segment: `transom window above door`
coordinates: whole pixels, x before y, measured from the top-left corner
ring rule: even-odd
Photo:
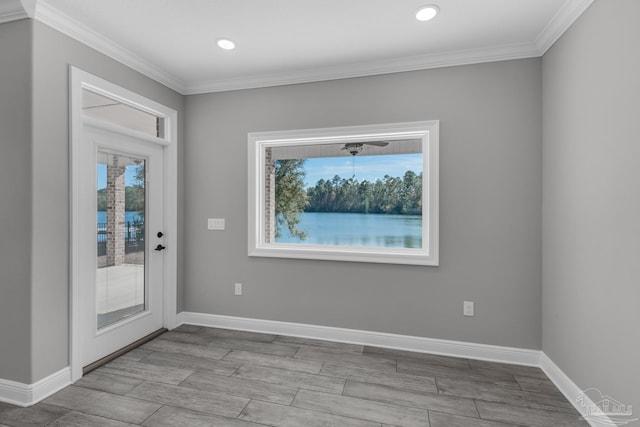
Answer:
[[[165,125],[165,118],[123,102],[114,98],[83,87],[82,92],[82,112],[83,116],[119,126],[154,137],[165,139],[166,132]]]

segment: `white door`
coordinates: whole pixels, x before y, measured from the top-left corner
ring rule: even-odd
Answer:
[[[177,323],[176,305],[177,289],[177,188],[178,118],[175,110],[75,67],[70,67],[70,109],[71,235],[70,352],[71,380],[76,381],[82,377],[84,367],[162,328],[173,329]]]
[[[86,150],[90,153],[80,173],[85,177],[81,198],[85,221],[82,240],[87,249],[81,255],[82,293],[82,365],[86,366],[163,327],[163,259],[165,246],[163,226],[163,146],[128,135],[93,126],[90,122],[83,125],[83,138]]]

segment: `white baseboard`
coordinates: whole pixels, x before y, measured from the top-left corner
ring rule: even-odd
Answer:
[[[180,312],[178,316],[178,324],[188,324],[290,336],[381,347],[450,356],[522,365],[539,367],[541,351],[537,350],[524,349],[454,341],[360,330],[296,323],[217,315],[189,312]]]
[[[572,380],[542,351],[428,338],[315,325],[208,314],[189,312],[180,312],[177,317],[178,325],[187,324],[290,336],[373,346],[466,358],[537,367],[541,368],[545,373],[583,417],[588,415],[587,411],[589,407],[593,408],[594,404]],[[596,417],[592,415],[586,419],[592,427],[611,427],[616,425],[605,415]],[[577,401],[579,396],[583,397],[582,402]]]
[[[596,407],[594,403],[543,351],[428,338],[315,325],[189,312],[182,312],[177,315],[177,325],[187,324],[298,337],[373,346],[419,352],[529,366],[540,367],[550,379],[582,416],[589,415],[588,408]],[[67,367],[31,385],[8,380],[0,379],[0,401],[24,407],[33,405],[71,384],[71,369]],[[586,419],[592,427],[609,427],[617,425],[604,414],[596,416],[592,415]],[[579,404],[579,396],[582,400]]]
[[[588,413],[589,408],[597,408],[597,406],[582,389],[581,389],[551,360],[546,354],[542,353],[540,361],[540,367],[550,379],[563,394],[568,401],[575,407],[582,417],[586,417],[586,421],[593,427],[610,427],[618,425],[606,415],[602,413],[598,414]]]
[[[70,384],[71,380],[70,368],[67,367],[55,373],[32,384],[26,384],[8,380],[0,379],[0,402],[3,402],[23,407],[27,407],[37,403]]]

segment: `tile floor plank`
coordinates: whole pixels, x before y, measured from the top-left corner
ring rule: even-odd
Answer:
[[[493,372],[490,374],[477,372],[470,369],[462,369],[433,365],[410,361],[397,360],[397,372],[402,373],[420,376],[424,376],[432,378],[456,378],[470,380],[490,382],[503,387],[518,390],[522,390],[512,374],[501,372]]]
[[[235,330],[231,330],[218,328],[204,328],[201,333],[206,336],[224,339],[225,338],[261,342],[268,343],[272,343],[278,336],[271,334]]]
[[[162,407],[141,425],[149,427],[261,427],[265,424],[258,424],[201,412],[180,408],[168,406]]]
[[[574,415],[543,410],[492,402],[477,401],[477,407],[481,418],[489,420],[515,424],[531,427],[546,427],[550,426],[559,427],[588,427],[589,425],[586,421],[581,420],[577,412]]]
[[[270,426],[281,427],[381,427],[379,423],[345,417],[322,412],[318,412],[287,406],[277,405],[264,402],[255,401],[251,401],[243,411],[239,417],[240,419],[262,423]]]
[[[230,351],[229,349],[215,348],[203,345],[185,343],[166,340],[153,340],[140,347],[143,349],[155,352],[175,353],[198,357],[203,357],[215,359],[221,359]]]
[[[207,328],[208,327],[197,325],[183,324],[179,326],[170,331],[172,332],[191,333],[196,333],[201,332]]]
[[[139,361],[146,356],[151,353],[150,351],[143,349],[140,347],[133,349],[119,357],[122,359],[132,360],[135,361]]]
[[[503,363],[469,359],[469,363],[472,369],[478,372],[490,374],[497,372],[507,373],[513,375],[517,375],[545,379],[547,378],[543,371],[537,367],[507,364]]]
[[[136,425],[111,419],[74,411],[70,411],[62,417],[50,424],[48,424],[48,427],[85,427],[89,426],[94,427],[132,427]]]
[[[333,350],[337,352],[353,353],[362,354],[364,346],[363,345],[326,341],[314,339],[285,336],[278,336],[274,342],[297,346],[316,347]]]
[[[383,372],[396,372],[396,361],[392,359],[355,354],[331,351],[323,348],[300,347],[294,357],[296,358],[314,360],[347,366],[352,366],[362,368],[374,369]]]
[[[100,372],[139,378],[145,380],[168,383],[169,384],[178,384],[194,372],[194,370],[168,366],[159,366],[154,364],[132,361],[119,358],[96,370]]]
[[[563,396],[559,389],[547,378],[536,378],[514,375],[516,380],[524,391],[540,393],[550,394],[558,396],[558,395]]]
[[[464,369],[470,369],[470,365],[468,359],[437,355],[401,350],[364,346],[364,355],[380,356],[391,359],[413,361],[428,364]]]
[[[294,371],[318,374],[322,367],[323,363],[319,361],[309,360],[302,360],[294,358],[257,353],[240,350],[234,350],[225,356],[223,360],[241,364],[246,364],[258,366],[273,367]]]
[[[130,397],[151,402],[179,407],[212,414],[236,418],[249,401],[249,399],[228,395],[224,393],[198,390],[190,388],[171,385],[160,383],[144,382],[126,395]]]
[[[77,386],[97,390],[119,395],[123,395],[127,393],[145,380],[121,375],[117,375],[97,370],[96,370],[83,377],[74,384]]]
[[[291,357],[298,351],[298,347],[289,345],[275,343],[236,339],[232,338],[213,338],[209,345],[215,348],[223,348],[235,350],[241,350],[286,357]]]
[[[470,417],[479,417],[476,407],[472,399],[462,398],[434,393],[428,393],[404,390],[382,385],[365,383],[349,380],[347,380],[343,395],[353,397],[417,408]]]
[[[68,413],[69,409],[43,403],[39,403],[31,407],[25,408],[11,405],[7,405],[0,411],[0,425],[5,425],[13,427],[30,427],[43,426],[56,420]]]
[[[293,387],[339,394],[343,391],[345,380],[343,379],[329,377],[285,370],[282,369],[243,365],[238,370],[234,375],[236,377],[250,380],[259,381]]]
[[[440,393],[449,395],[476,399],[490,402],[503,403],[539,409],[550,410],[561,412],[574,413],[575,409],[566,399],[560,398],[556,395],[551,395],[506,389],[487,382],[478,382],[444,378],[438,378],[437,383]]]
[[[180,342],[189,344],[204,345],[208,345],[214,338],[210,336],[205,336],[200,334],[184,332],[178,332],[173,330],[163,334],[156,338],[160,340],[167,340],[176,342]]]
[[[15,409],[19,407],[18,406],[2,402],[0,402],[0,413],[11,409]]]
[[[64,389],[45,400],[45,403],[89,414],[117,420],[134,424],[138,424],[142,422],[162,406],[156,403],[142,401],[132,398],[74,386],[73,385]]]
[[[419,409],[362,399],[307,390],[300,390],[293,401],[292,406],[300,408],[318,411],[381,423],[385,423],[401,427],[429,427],[428,414],[426,410]]]
[[[529,367],[318,340],[187,325],[181,325],[102,367],[36,405],[26,408],[0,403],[0,427],[31,426],[77,427],[82,426],[124,427],[134,425],[152,427],[184,426],[243,427],[400,427],[408,426],[455,427],[548,427],[587,427],[573,406],[559,392],[541,369]]]
[[[164,368],[167,367],[178,368],[186,366],[194,370],[207,370],[220,375],[232,375],[241,364],[232,362],[204,357],[200,357],[183,354],[157,352],[153,352],[142,360],[141,363],[145,363]]]
[[[266,401],[279,404],[288,405],[292,402],[298,389],[297,387],[293,387],[248,380],[235,377],[220,376],[209,372],[201,371],[197,371],[181,383],[180,386],[192,388],[199,390],[221,392],[231,395],[251,399]]]
[[[514,424],[507,424],[498,422],[483,420],[448,414],[444,414],[435,412],[430,412],[429,415],[431,427],[520,427]]]
[[[369,383],[385,385],[402,389],[419,391],[424,392],[438,392],[435,379],[426,377],[395,373],[381,372],[375,370],[325,363],[320,374],[331,377],[341,378]]]

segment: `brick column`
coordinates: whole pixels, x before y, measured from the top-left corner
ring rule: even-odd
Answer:
[[[266,148],[265,151],[265,208],[265,235],[266,243],[271,243],[275,242],[275,231],[276,227],[275,218],[275,162],[272,158],[272,148]]]
[[[107,188],[106,192],[107,204],[107,241],[106,245],[107,259],[107,266],[120,265],[124,263],[125,255],[125,238],[124,240],[125,226],[125,166],[119,166],[118,162],[119,158],[117,155],[111,155],[111,163],[107,165]]]

